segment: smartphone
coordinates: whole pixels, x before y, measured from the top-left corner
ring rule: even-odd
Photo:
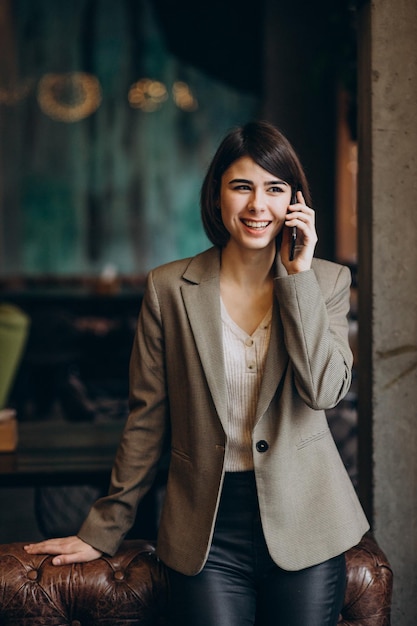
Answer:
[[[290,250],[289,255],[289,261],[293,261],[294,259],[296,241],[297,235],[297,231],[296,227],[292,227],[291,232]],[[291,204],[295,204],[297,201],[296,192],[294,192],[291,199]]]

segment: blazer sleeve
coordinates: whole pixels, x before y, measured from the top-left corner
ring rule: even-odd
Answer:
[[[138,504],[149,489],[154,481],[166,436],[168,419],[168,405],[165,380],[164,349],[161,316],[158,301],[151,274],[148,279],[139,317],[131,355],[130,366],[129,416],[122,435],[112,470],[109,494],[95,503],[77,536],[107,554],[115,554],[126,533],[134,523]]]
[[[298,392],[306,404],[314,409],[327,409],[336,405],[346,394],[350,387],[353,358],[348,339],[348,318],[351,277],[349,268],[328,262],[322,262],[319,268],[275,279],[275,285],[284,331],[285,343],[294,371],[294,380]]]

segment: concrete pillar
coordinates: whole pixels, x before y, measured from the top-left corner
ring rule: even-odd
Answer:
[[[359,320],[359,387],[360,463],[359,468],[362,499],[372,520],[375,536],[391,562],[394,572],[393,626],[412,626],[416,623],[417,569],[417,41],[417,4],[415,0],[375,0],[363,3],[359,12],[359,172],[358,219]]]

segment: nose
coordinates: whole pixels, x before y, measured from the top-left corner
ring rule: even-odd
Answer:
[[[251,212],[256,212],[265,210],[265,202],[264,193],[263,189],[259,189],[255,188],[252,192],[250,196],[249,203],[248,207]]]

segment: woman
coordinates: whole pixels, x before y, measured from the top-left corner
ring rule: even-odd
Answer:
[[[369,527],[328,429],[324,410],[337,404],[350,388],[352,357],[348,343],[349,269],[313,257],[317,238],[307,181],[293,148],[277,129],[265,122],[253,122],[230,132],[220,145],[203,182],[201,201],[203,225],[214,247],[196,257],[167,264],[150,272],[132,352],[130,372],[130,413],[114,465],[109,495],[95,503],[77,537],[51,540],[25,547],[29,553],[53,553],[55,564],[93,560],[103,553],[114,554],[135,518],[137,504],[151,486],[166,437],[170,436],[171,456],[169,475],[158,535],[158,554],[169,572],[174,623],[183,626],[288,626],[335,626],[343,600],[345,581],[344,552],[359,541]],[[291,251],[293,232],[296,236],[295,249]]]

